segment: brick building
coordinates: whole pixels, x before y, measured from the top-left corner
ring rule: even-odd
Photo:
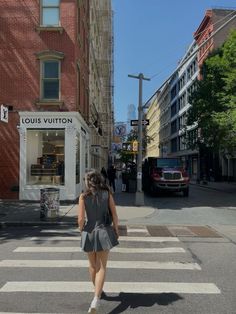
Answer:
[[[203,19],[198,28],[194,34],[194,38],[199,48],[197,55],[198,67],[200,69],[204,61],[207,57],[209,53],[218,48],[224,43],[228,36],[231,30],[236,29],[236,10],[232,9],[222,9],[216,8],[214,9],[207,10]],[[224,179],[236,181],[236,151],[233,155],[225,153],[215,154],[205,148],[204,152],[199,153],[202,157],[200,162],[201,172],[205,174],[208,179],[212,177],[216,180],[220,180]],[[201,75],[199,71],[198,79],[201,79]]]
[[[220,9],[212,9],[206,10],[205,15],[198,28],[194,33],[194,38],[198,46],[202,45],[198,52],[198,65],[200,68],[204,61],[207,57],[210,52],[219,47],[224,43],[229,34],[230,30],[236,28],[236,18],[235,20],[236,11],[228,9]],[[217,31],[216,35],[214,33]],[[210,36],[215,35],[212,37]]]
[[[0,104],[5,104],[9,109],[9,123],[0,122],[0,198],[37,200],[40,196],[40,188],[55,185],[59,186],[61,199],[75,199],[82,187],[82,178],[85,168],[89,167],[89,129],[88,125],[89,113],[89,0],[83,0],[40,0],[9,0],[0,2]]]

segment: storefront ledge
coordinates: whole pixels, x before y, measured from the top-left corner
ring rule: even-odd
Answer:
[[[40,107],[41,106],[59,106],[61,109],[62,107],[64,104],[64,102],[62,101],[54,101],[40,100],[41,101],[36,101],[35,104]]]
[[[60,26],[38,26],[37,25],[36,30],[38,33],[42,32],[47,31],[60,32],[58,33],[62,34],[64,30],[64,28]]]

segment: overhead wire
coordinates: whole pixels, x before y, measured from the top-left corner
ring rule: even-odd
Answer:
[[[154,93],[145,103],[143,106],[143,109],[147,105],[149,101],[157,91],[161,90],[162,87],[170,80],[171,76],[175,73],[189,60],[203,47],[206,43],[207,42],[213,37],[226,25],[232,20],[236,17],[236,11],[233,11],[234,15],[217,29],[216,30],[216,31],[211,34],[206,40],[195,49],[194,50],[190,55],[183,60],[182,61],[177,67],[171,74],[162,84]]]
[[[236,11],[235,10],[231,12],[225,16],[221,19],[217,21],[213,24],[212,25],[214,26],[219,23],[226,19],[227,18],[231,15],[235,14]],[[156,73],[151,76],[150,79],[152,79],[160,74],[160,71]],[[203,31],[197,34],[199,35],[203,34],[205,31],[205,30]],[[163,72],[161,69],[161,73]]]

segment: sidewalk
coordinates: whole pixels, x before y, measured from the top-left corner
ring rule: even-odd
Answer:
[[[20,226],[47,225],[57,224],[62,225],[73,225],[77,226],[78,204],[73,202],[66,205],[62,201],[59,211],[59,217],[55,218],[48,218],[45,220],[40,220],[40,202],[30,202],[15,200],[17,201],[9,201],[0,200],[0,228],[6,226]],[[117,211],[119,218],[120,224],[125,224],[131,219],[139,218],[143,218],[148,216],[152,214],[156,210],[152,207],[147,206],[139,207],[135,206],[135,193],[130,193],[122,192],[118,190],[114,195]]]
[[[65,225],[72,225],[77,226],[77,221],[78,205],[73,202],[66,204],[62,202],[59,211],[59,217],[55,218],[49,218],[45,220],[40,220],[40,202],[19,201],[19,200],[14,201],[0,200],[0,228],[6,226],[17,226],[50,225],[54,224]],[[138,218],[144,219],[143,221],[155,212],[156,208],[152,207],[152,202],[147,201],[146,205],[141,207],[135,206],[135,193],[121,192],[121,182],[117,181],[117,190],[114,197],[119,218],[121,225],[125,225],[131,220]],[[206,185],[202,183],[200,185],[191,180],[190,184],[198,186],[201,188],[211,189],[236,195],[236,183],[218,182],[210,182]]]
[[[233,194],[234,192],[236,195],[236,182],[217,182],[207,181],[207,184],[204,184],[201,180],[200,184],[195,181],[190,181],[190,184],[206,188],[215,190],[224,192]]]

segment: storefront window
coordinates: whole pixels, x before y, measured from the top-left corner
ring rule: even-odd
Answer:
[[[64,181],[65,167],[64,163],[65,151],[65,129],[35,129],[33,130],[27,130],[27,184],[34,185],[40,184],[41,185],[64,185]]]
[[[79,184],[80,182],[80,135],[81,134],[77,133],[76,138],[76,184]]]

